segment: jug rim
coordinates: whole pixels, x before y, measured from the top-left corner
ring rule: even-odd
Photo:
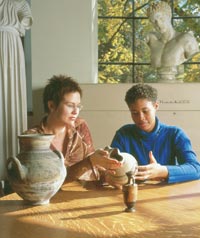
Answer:
[[[32,133],[28,134],[24,134],[18,135],[18,138],[25,138],[40,139],[46,139],[49,138],[47,139],[52,138],[56,136],[53,134],[43,134],[35,133],[31,134]]]

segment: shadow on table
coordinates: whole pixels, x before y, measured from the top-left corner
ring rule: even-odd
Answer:
[[[199,223],[192,223],[188,225],[174,225],[174,224],[162,226],[158,229],[147,229],[144,231],[137,231],[133,225],[131,229],[127,230],[121,229],[117,234],[116,231],[117,228],[109,227],[110,224],[107,224],[106,228],[102,225],[102,232],[98,230],[98,233],[91,232],[94,228],[92,222],[88,223],[88,228],[82,229],[81,230],[76,228],[81,226],[82,220],[77,218],[76,225],[62,227],[59,225],[42,223],[44,224],[26,222],[17,218],[16,216],[9,217],[9,215],[1,216],[1,221],[0,225],[1,235],[2,238],[106,238],[110,237],[115,238],[151,238],[160,237],[164,238],[179,237],[188,237],[197,238],[200,231]],[[121,226],[123,227],[127,221],[121,220]],[[89,219],[88,216],[84,218]]]

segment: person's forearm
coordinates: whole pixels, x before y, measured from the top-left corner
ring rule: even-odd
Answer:
[[[68,183],[76,180],[82,175],[86,172],[92,168],[91,165],[91,163],[89,157],[85,159],[84,159],[77,163],[69,167],[67,167],[67,175],[64,183]]]
[[[188,163],[180,165],[171,165],[167,166],[169,173],[168,183],[174,183],[188,181],[193,180],[200,179],[200,165],[198,161],[196,161],[190,164]]]

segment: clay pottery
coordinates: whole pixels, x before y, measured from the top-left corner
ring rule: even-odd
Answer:
[[[116,173],[114,174],[109,174],[107,175],[109,180],[111,183],[112,184],[124,185],[125,184],[128,182],[128,178],[126,173],[132,171],[132,174],[136,173],[138,164],[136,159],[135,158],[135,157],[128,153],[122,152],[120,152],[118,148],[106,147],[105,146],[105,151],[106,149],[109,153],[110,157],[122,162],[122,166],[115,170]]]
[[[124,204],[126,205],[125,212],[134,212],[135,210],[135,204],[137,200],[138,188],[137,184],[135,183],[134,172],[132,171],[130,171],[126,173],[126,174],[128,178],[128,182],[125,184],[124,184],[122,189],[123,193]]]
[[[50,144],[55,135],[39,134],[26,134],[18,136],[20,148],[20,153],[16,157],[12,157],[8,158],[7,163],[7,167],[8,179],[13,190],[22,198],[28,203],[34,205],[39,205],[48,204],[52,196],[54,196],[59,189],[62,185],[64,181],[67,174],[66,168],[64,164],[64,159],[62,153],[58,151],[52,151],[50,148]]]

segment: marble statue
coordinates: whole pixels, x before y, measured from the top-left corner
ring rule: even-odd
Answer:
[[[32,17],[30,8],[28,2],[25,0],[0,0],[0,180],[6,178],[5,169],[6,159],[10,156],[15,156],[18,152],[18,140],[17,136],[23,131],[27,129],[27,110],[26,87],[25,62],[22,42],[21,37],[25,36],[25,31],[31,27],[32,23]]]
[[[147,15],[150,21],[153,25],[156,31],[154,32],[150,32],[147,34],[146,41],[150,49],[151,55],[151,66],[157,70],[158,77],[158,81],[163,82],[176,82],[176,77],[178,66],[190,59],[197,53],[199,52],[199,48],[198,43],[191,31],[187,32],[176,32],[171,23],[172,12],[170,7],[166,2],[162,2],[152,3],[147,10]]]

